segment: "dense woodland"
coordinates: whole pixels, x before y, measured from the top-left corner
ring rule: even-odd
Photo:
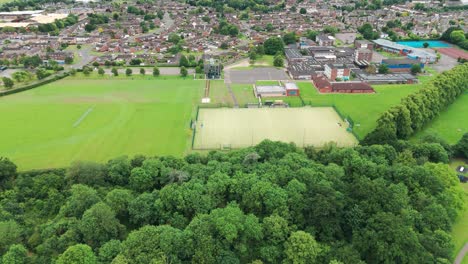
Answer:
[[[390,143],[398,139],[407,139],[416,132],[420,131],[426,125],[441,113],[461,95],[468,92],[468,63],[464,63],[450,70],[440,74],[425,87],[412,94],[402,99],[400,104],[392,107],[381,115],[377,122],[377,127],[370,133],[366,137],[363,142],[365,144],[376,144],[384,142]],[[459,113],[462,115],[467,113]]]
[[[291,144],[265,141],[254,147],[228,152],[213,151],[205,155],[190,154],[184,158],[135,156],[131,158],[119,157],[102,164],[90,162],[76,162],[66,169],[56,169],[18,173],[13,163],[5,158],[0,159],[0,252],[2,264],[39,263],[273,263],[449,263],[453,248],[449,232],[464,203],[464,196],[455,173],[447,164],[450,154],[438,143],[395,141],[393,146],[387,145],[358,146],[353,148],[339,148],[331,144],[318,151],[312,148],[301,149]]]

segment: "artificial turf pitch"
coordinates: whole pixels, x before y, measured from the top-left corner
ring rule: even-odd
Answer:
[[[118,156],[139,154],[150,155],[171,155],[182,156],[190,146],[191,138],[190,121],[196,105],[202,96],[204,82],[177,78],[164,80],[155,78],[134,80],[128,79],[78,79],[69,78],[24,92],[0,98],[0,156],[6,156],[16,163],[20,170],[67,166],[75,160],[88,160],[102,162]]]
[[[357,140],[352,133],[346,131],[347,125],[339,116],[332,107],[307,107],[303,108],[262,108],[254,109],[238,108],[199,109],[193,148],[198,150],[232,148],[241,148],[255,145],[266,139],[277,141],[290,142],[294,142],[297,146],[304,147],[310,145],[320,147],[329,142],[336,142],[338,146],[352,146],[358,144]]]

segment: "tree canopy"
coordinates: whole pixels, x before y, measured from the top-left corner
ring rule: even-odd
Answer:
[[[104,164],[83,162],[75,163],[67,169],[53,169],[17,173],[15,164],[6,159],[0,159],[1,188],[0,193],[0,253],[3,263],[241,263],[427,263],[446,262],[450,259],[453,247],[449,232],[463,205],[463,195],[456,174],[446,163],[449,155],[443,142],[433,137],[420,142],[395,141],[393,145],[376,145],[339,148],[332,143],[319,150],[309,147],[303,150],[292,144],[265,141],[256,146],[229,152],[212,151],[204,155],[193,153],[181,159],[169,156],[155,157],[118,157]],[[466,137],[457,148],[463,149],[466,144]]]

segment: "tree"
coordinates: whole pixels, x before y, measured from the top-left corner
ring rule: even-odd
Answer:
[[[98,68],[98,74],[102,76],[105,74],[105,70],[102,68]]]
[[[284,44],[282,39],[278,37],[272,37],[268,39],[267,39],[263,45],[265,50],[265,54],[270,55],[274,55],[278,53],[281,53],[281,55],[284,51]]]
[[[0,191],[2,187],[2,186],[5,182],[10,180],[13,179],[16,175],[17,166],[7,158],[3,157],[0,157]]]
[[[36,70],[36,75],[37,79],[41,80],[51,75],[45,70],[46,69],[40,68]]]
[[[118,218],[122,221],[127,221],[129,217],[128,216],[128,210],[130,203],[134,200],[134,196],[132,192],[130,190],[117,188],[107,193],[104,200],[107,205],[116,213],[117,218]]]
[[[185,55],[181,55],[179,62],[179,66],[182,67],[182,66],[185,67],[189,67],[190,65],[188,60]]]
[[[457,44],[462,42],[465,41],[466,38],[463,30],[454,30],[450,35],[450,41],[453,43]]]
[[[461,157],[468,158],[468,133],[465,133],[460,140],[454,147],[456,154]]]
[[[117,240],[110,240],[104,244],[99,249],[98,259],[100,263],[111,263],[116,256],[120,253],[121,249],[121,241]]]
[[[82,70],[82,71],[85,76],[89,76],[91,74],[92,70],[90,67],[84,66]]]
[[[257,58],[257,55],[255,51],[253,50],[252,49],[249,53],[249,59],[252,65],[254,63]]]
[[[64,253],[59,256],[56,263],[59,264],[97,264],[97,260],[92,250],[88,245],[82,244],[75,244],[77,245],[70,246]]]
[[[17,243],[19,243],[21,236],[23,232],[22,228],[14,221],[12,220],[8,220],[10,221],[4,221],[0,222],[0,254],[4,252],[8,249],[10,245]]]
[[[188,73],[187,69],[183,66],[180,68],[180,74],[182,77],[186,77],[188,74]]]
[[[229,48],[228,43],[224,42],[222,42],[220,46],[220,49],[228,49]]]
[[[27,263],[27,251],[25,247],[23,245],[19,244],[15,244],[11,246],[2,258],[2,264],[23,264]]]
[[[300,8],[300,12],[299,10],[300,14],[306,14],[307,12],[308,11],[304,8]]]
[[[11,89],[14,85],[14,81],[11,79],[7,77],[2,77],[2,81],[4,86],[8,89]]]
[[[358,32],[361,33],[364,38],[370,40],[376,39],[378,38],[380,34],[376,31],[375,32],[371,24],[367,23],[366,23],[362,25],[362,26],[358,28]]]
[[[411,67],[411,72],[414,76],[415,75],[419,73],[421,73],[421,68],[420,64],[416,63],[417,64],[413,64]]]
[[[69,57],[66,57],[64,62],[66,63],[64,64],[72,64],[74,60],[73,57],[67,56]]]
[[[296,36],[295,32],[290,32],[284,35],[283,36],[283,40],[284,44],[288,45],[291,44],[295,44],[296,42]]]
[[[66,175],[66,179],[69,183],[74,184],[84,184],[90,186],[101,186],[105,185],[106,177],[106,168],[101,164],[95,162],[83,161],[77,161],[72,163],[67,171]]]
[[[275,67],[283,67],[284,65],[284,59],[282,55],[278,55],[274,57],[274,59],[273,63]]]
[[[134,71],[130,68],[127,68],[125,72],[126,76],[131,76],[133,72]]]
[[[140,68],[140,74],[144,76],[145,74],[145,69],[144,68]]]
[[[110,207],[105,204],[101,202],[94,205],[84,213],[81,220],[78,225],[79,230],[87,244],[93,246],[93,248],[96,248],[103,244],[103,243],[112,239],[119,239],[124,230],[124,226],[122,226],[116,218],[114,213]]]
[[[181,37],[178,35],[174,33],[171,33],[168,38],[168,41],[174,44],[178,44],[181,40]]]
[[[428,42],[424,42],[423,45],[424,48],[428,48],[430,44]]]
[[[389,73],[389,69],[387,65],[385,64],[380,64],[378,68],[378,73],[381,74],[387,74]]]
[[[142,168],[134,168],[131,173],[130,180],[130,185],[132,189],[140,192],[153,189],[155,183],[155,179]]]
[[[108,161],[107,166],[109,182],[110,182],[114,185],[123,186],[127,185],[131,170],[131,165],[130,161],[127,156],[121,156],[116,158],[115,158]]]
[[[86,210],[92,207],[96,203],[100,202],[100,198],[97,193],[94,189],[85,185],[80,184],[76,184],[71,187],[71,194],[68,198],[65,204],[61,207],[60,212],[63,216],[68,217],[81,217]]]
[[[114,76],[118,76],[119,74],[117,68],[116,69],[115,67],[111,69],[111,71]]]
[[[180,262],[177,252],[183,252],[188,241],[184,239],[184,234],[179,230],[169,226],[145,226],[130,233],[127,238],[122,244],[121,256],[127,259],[131,259],[133,263],[137,264],[156,263],[155,261],[163,259],[167,256],[174,260],[174,262]]]
[[[158,67],[154,67],[153,70],[153,75],[154,77],[158,77],[160,75],[160,71]]]
[[[322,246],[319,245],[314,238],[314,237],[307,233],[302,231],[293,232],[285,244],[285,253],[286,257],[283,263],[317,263],[317,259],[323,250]]]

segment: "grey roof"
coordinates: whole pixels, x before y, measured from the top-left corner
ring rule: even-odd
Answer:
[[[295,84],[297,83],[288,82],[286,83],[284,83],[284,85],[287,91],[288,90],[297,90],[299,89],[297,85]]]
[[[388,64],[392,65],[397,64],[417,64],[421,63],[417,60],[411,59],[404,58],[406,59],[383,59],[382,62],[384,64]]]
[[[256,86],[256,89],[257,93],[283,93],[285,92],[285,88],[281,86],[277,85],[270,85],[268,86]]]
[[[303,57],[303,56],[298,49],[294,48],[295,49],[288,48],[286,50],[285,48],[285,53],[286,57],[288,60],[291,59],[298,59]]]
[[[373,40],[374,43],[378,45],[383,46],[394,49],[399,50],[408,49],[412,49],[411,47],[403,45],[398,44],[394,42],[384,39],[376,39],[378,40]]]
[[[308,59],[310,60],[291,63],[288,66],[288,71],[294,76],[311,75],[315,73],[317,71],[323,71],[323,66],[316,61],[312,59]]]

